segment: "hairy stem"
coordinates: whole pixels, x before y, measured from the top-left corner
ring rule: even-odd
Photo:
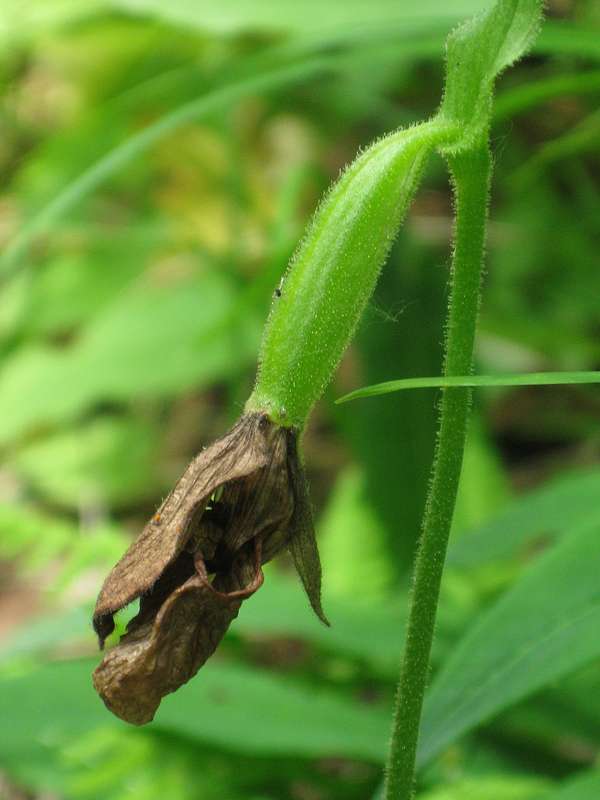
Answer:
[[[392,736],[387,768],[385,800],[410,800],[414,795],[414,775],[420,720],[427,679],[441,581],[463,458],[471,396],[469,388],[447,388],[442,391],[440,425],[432,476],[415,570],[406,642],[395,705]],[[473,349],[480,293],[491,164],[487,144],[448,158],[453,180],[456,212],[454,253],[452,262],[451,291],[446,334],[444,375],[468,375],[472,371]]]

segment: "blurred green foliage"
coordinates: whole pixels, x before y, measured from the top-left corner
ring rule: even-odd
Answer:
[[[353,344],[305,439],[305,453],[316,507],[331,631],[315,622],[284,560],[268,569],[264,588],[244,607],[219,653],[190,684],[166,700],[154,724],[137,731],[112,718],[92,691],[90,675],[96,656],[88,612],[104,575],[194,453],[237,417],[252,385],[258,341],[272,292],[320,194],[359,148],[392,128],[430,116],[440,94],[444,35],[455,22],[484,6],[483,0],[396,2],[295,3],[258,0],[228,4],[153,0],[5,1],[0,12],[0,243],[0,448],[0,794],[4,797],[207,800],[313,800],[366,798],[378,792],[404,624],[409,571],[425,496],[437,417],[435,392],[403,393],[336,407],[330,400],[362,384],[439,372],[452,211],[442,161],[432,165]],[[575,386],[478,391],[444,588],[422,744],[419,796],[427,800],[590,800],[599,796],[600,664],[598,388]],[[594,1],[556,0],[533,54],[499,82],[493,137],[496,162],[486,282],[476,360],[480,372],[600,368],[597,252],[600,212],[600,13]]]

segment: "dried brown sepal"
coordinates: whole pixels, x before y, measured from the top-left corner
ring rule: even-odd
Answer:
[[[94,684],[109,709],[128,722],[141,725],[152,719],[162,697],[188,681],[213,652],[239,610],[242,601],[262,584],[261,565],[289,546],[312,605],[319,617],[326,623],[320,604],[320,583],[321,573],[304,476],[297,452],[296,431],[273,424],[265,414],[244,415],[233,429],[194,459],[163,504],[106,579],[97,601],[93,622],[101,645],[114,628],[113,614],[139,597],[140,609],[117,646],[110,650],[94,673]]]
[[[105,580],[96,603],[94,614],[94,625],[102,647],[106,637],[114,630],[113,615],[137,598],[151,591],[157,592],[156,583],[190,542],[197,549],[217,550],[228,529],[232,531],[230,535],[247,541],[255,535],[248,506],[256,483],[265,482],[268,473],[277,471],[277,461],[285,461],[285,436],[262,415],[255,414],[244,417],[223,437],[201,452],[189,465],[173,490]],[[240,509],[224,498],[211,508],[212,514],[206,514],[211,496],[227,483],[227,493],[238,496]],[[241,517],[242,533],[235,530],[237,521],[233,515]],[[285,522],[279,519],[272,524]],[[214,553],[206,553],[209,559]]]
[[[313,611],[325,625],[330,626],[322,607],[321,594],[322,571],[314,527],[313,517],[307,483],[297,449],[297,442],[295,438],[288,443],[288,471],[294,498],[294,512],[290,524],[289,549],[293,559],[295,567],[301,580]]]
[[[115,715],[132,724],[141,725],[151,721],[163,697],[189,680],[213,653],[232,621],[237,617],[242,601],[259,588],[263,579],[261,568],[240,558],[228,578],[210,583],[206,574],[195,574],[174,591],[162,605],[155,619],[133,626],[121,639],[119,645],[109,651],[93,674],[94,686],[106,705]],[[249,569],[257,571],[247,579]]]

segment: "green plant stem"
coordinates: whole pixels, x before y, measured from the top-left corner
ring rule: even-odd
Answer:
[[[443,389],[439,432],[430,487],[416,562],[406,642],[396,700],[385,790],[385,800],[409,800],[413,797],[415,764],[421,714],[427,679],[441,581],[463,458],[472,390],[466,388]],[[447,324],[444,375],[465,375],[472,371],[473,351],[480,292],[491,165],[488,148],[487,144],[448,158],[454,185],[456,215],[450,301]]]

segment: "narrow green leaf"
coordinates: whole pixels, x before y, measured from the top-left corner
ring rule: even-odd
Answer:
[[[297,63],[272,66],[260,74],[231,81],[228,85],[214,89],[198,99],[189,102],[162,117],[106,154],[61,190],[57,187],[54,198],[35,213],[8,245],[0,258],[0,277],[8,274],[17,267],[35,238],[48,231],[57,220],[63,216],[99,186],[121,170],[125,165],[141,155],[157,142],[185,124],[223,110],[246,96],[270,91],[299,82],[322,71],[327,61],[323,57],[316,56]]]
[[[600,520],[572,532],[538,560],[518,583],[505,594],[495,606],[483,613],[463,638],[435,680],[426,700],[423,718],[419,759],[422,766],[459,737],[510,705],[600,656],[600,585],[598,581],[598,542],[600,534]]]
[[[587,521],[600,518],[600,470],[594,468],[557,478],[537,489],[517,498],[486,523],[466,533],[450,546],[447,562],[449,566],[465,569],[470,569],[499,560],[526,554],[533,545],[565,534]]]
[[[600,384],[600,371],[572,371],[570,372],[552,372],[513,374],[458,376],[443,376],[399,379],[372,385],[355,390],[337,399],[336,403],[342,403],[361,398],[380,395],[410,389],[465,387],[501,387],[571,385],[578,384]]]
[[[576,24],[567,20],[555,20],[551,19],[546,21],[534,48],[537,53],[555,55],[571,55],[580,59],[584,58],[600,62],[600,39],[598,27],[594,27],[590,24]]]
[[[546,77],[542,77],[532,81],[518,85],[498,95],[494,100],[493,119],[497,122],[510,118],[531,108],[559,96],[567,94],[581,94],[594,93],[600,91],[600,71],[595,70],[586,72],[563,73]]]
[[[401,4],[390,0],[376,0],[367,4],[360,2],[330,3],[324,4],[318,0],[305,0],[301,5],[287,0],[258,0],[230,2],[224,5],[220,2],[204,2],[200,5],[181,0],[165,3],[160,0],[110,0],[113,6],[136,13],[157,17],[170,23],[225,34],[253,31],[286,32],[296,34],[338,32],[341,27],[355,30],[365,26],[373,27],[394,25],[400,28],[412,25],[449,24],[476,12],[485,6],[485,0],[457,0],[448,6],[442,5],[436,0],[405,0]]]
[[[539,173],[558,161],[582,154],[589,153],[597,153],[600,142],[600,112],[597,111],[586,116],[574,127],[558,137],[543,144],[530,159],[515,172],[513,177],[522,192],[524,185],[530,183],[538,177]]]

